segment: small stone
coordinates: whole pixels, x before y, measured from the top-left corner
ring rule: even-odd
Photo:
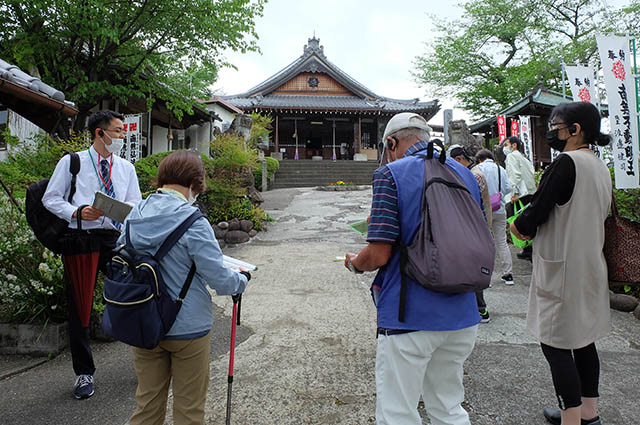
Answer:
[[[258,232],[254,229],[253,229],[247,233],[250,235],[248,236],[252,237],[256,236]]]
[[[246,242],[250,239],[249,234],[240,230],[232,230],[227,233],[225,237],[225,241],[230,244],[238,244]]]
[[[238,230],[240,230],[240,223],[238,219],[234,218],[235,219],[230,220],[228,229],[231,231]]]
[[[221,229],[228,229],[229,227],[229,223],[224,221],[217,224],[217,226]]]
[[[640,305],[634,310],[633,314],[636,318],[636,319],[640,320]]]
[[[638,307],[639,303],[635,297],[623,294],[614,294],[610,296],[610,304],[611,308],[619,311],[628,312],[632,312]]]
[[[224,238],[228,231],[228,229],[223,229],[216,225],[214,225],[213,228],[216,239],[224,239]]]
[[[253,229],[253,222],[249,220],[241,220],[240,223],[240,230],[241,230],[248,233],[249,232]]]
[[[221,249],[225,248],[227,244],[226,243],[224,239],[217,239],[217,241],[219,245],[220,249]]]

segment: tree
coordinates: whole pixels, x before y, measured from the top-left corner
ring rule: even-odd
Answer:
[[[539,83],[549,88],[559,90],[561,85],[560,61],[585,64],[597,61],[595,32],[616,29],[599,2],[591,0],[470,0],[463,4],[464,16],[461,20],[448,21],[433,19],[438,35],[426,54],[417,57],[415,79],[420,83],[429,86],[432,92],[457,98],[462,108],[478,118],[495,113],[522,97]]]
[[[80,112],[76,124],[76,130],[82,128],[88,111],[105,99],[116,99],[124,103],[132,96],[147,100],[148,105],[161,98],[179,119],[183,113],[192,113],[197,100],[208,97],[207,87],[216,79],[218,69],[227,64],[222,54],[225,49],[244,52],[258,50],[254,28],[254,18],[262,15],[264,0],[31,0],[27,2],[16,0],[0,0],[0,57],[30,72],[36,72],[44,82],[64,92],[68,99],[76,104]]]

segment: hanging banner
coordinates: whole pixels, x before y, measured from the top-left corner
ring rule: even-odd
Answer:
[[[519,136],[523,143],[524,151],[524,155],[529,161],[534,162],[533,158],[532,137],[530,125],[530,116],[519,116],[519,132],[520,130]]]
[[[510,136],[514,136],[518,137],[519,135],[519,121],[515,119],[511,119],[511,127]]]
[[[124,121],[124,144],[120,154],[120,157],[127,160],[132,163],[134,163],[141,158],[141,124],[142,114],[138,114],[134,115],[126,115]]]
[[[603,71],[608,103],[614,161],[616,188],[621,189],[640,188],[640,176],[638,168],[638,128],[636,111],[635,82],[633,76],[630,62],[629,41],[626,37],[596,35]]]
[[[566,66],[565,68],[568,80],[573,96],[573,101],[591,102],[595,105],[597,104],[596,82],[594,78],[594,72],[591,67],[583,66]]]
[[[499,137],[499,143],[501,143],[506,137],[507,132],[506,129],[506,121],[504,116],[497,116],[497,120]]]

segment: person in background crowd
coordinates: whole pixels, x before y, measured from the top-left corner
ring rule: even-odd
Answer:
[[[492,212],[492,230],[496,251],[496,257],[499,262],[502,269],[502,274],[501,279],[507,285],[513,285],[514,283],[512,272],[512,260],[506,237],[506,227],[505,198],[512,190],[508,176],[505,169],[494,162],[493,154],[488,149],[481,149],[476,155],[477,167],[482,171],[486,178],[490,197],[499,192],[501,195],[500,208]]]
[[[543,353],[549,363],[560,409],[544,409],[543,414],[550,423],[558,425],[601,425],[597,406],[600,364],[595,341],[607,334],[610,328],[610,315],[607,267],[603,253],[604,237],[604,223],[611,203],[612,189],[610,173],[604,164],[589,148],[589,144],[608,145],[608,137],[600,134],[600,115],[595,106],[587,102],[561,103],[553,109],[548,126],[547,141],[551,147],[562,152],[545,171],[530,206],[511,224],[511,231],[521,239],[536,238],[533,247],[533,273],[530,288],[527,327],[540,341]]]
[[[480,318],[474,293],[448,294],[431,291],[407,278],[407,287],[404,322],[398,320],[401,280],[399,261],[400,255],[397,239],[401,238],[408,245],[421,223],[421,200],[423,191],[425,166],[424,160],[418,153],[426,154],[431,131],[424,118],[414,113],[401,113],[394,116],[387,125],[383,137],[389,162],[375,171],[373,178],[373,197],[367,237],[368,245],[357,255],[350,253],[345,254],[345,266],[355,274],[365,270],[379,270],[372,286],[372,292],[377,311],[378,334],[376,364],[376,421],[378,425],[418,425],[422,423],[417,407],[421,395],[432,424],[470,425],[468,414],[461,405],[464,398],[463,365],[473,348]],[[459,175],[478,204],[482,204],[476,180],[470,170],[448,158],[445,164]]]
[[[207,285],[216,291],[216,295],[231,295],[243,292],[251,276],[247,271],[236,272],[226,268],[223,263],[223,257],[212,228],[207,219],[201,218],[192,225],[163,259],[160,265],[163,279],[173,300],[178,297],[192,264],[196,264],[196,272],[176,320],[163,341],[154,349],[132,348],[138,384],[136,395],[136,408],[130,420],[130,425],[164,424],[169,386],[173,385],[173,423],[177,425],[204,424],[204,408],[209,380],[212,315],[212,304]],[[205,170],[199,154],[192,151],[177,151],[166,157],[159,166],[157,180],[158,191],[152,194],[133,209],[125,221],[129,226],[119,239],[119,244],[123,244],[129,230],[132,245],[137,251],[154,254],[168,235],[197,209],[193,205],[198,195],[205,191]]]
[[[472,171],[478,183],[481,194],[483,211],[489,228],[491,229],[492,217],[492,213],[488,188],[486,178],[477,166],[474,167],[471,157],[461,145],[451,145],[447,151],[447,155]],[[476,291],[476,298],[479,312],[481,316],[481,323],[487,323],[490,321],[490,317],[485,300],[483,295],[483,291]]]
[[[525,206],[530,202],[533,194],[536,190],[535,177],[535,172],[532,163],[521,153],[523,150],[523,144],[520,138],[513,136],[506,139],[503,144],[503,152],[506,157],[505,164],[508,177],[512,186],[512,192],[510,197],[510,201],[506,206],[506,218],[510,217],[514,215],[514,204],[519,201]],[[528,245],[522,252],[517,254],[517,258],[531,260],[532,247]]]
[[[96,192],[102,192],[120,201],[135,204],[142,200],[134,165],[118,156],[124,141],[124,115],[108,110],[102,110],[91,115],[88,120],[88,129],[94,142],[88,150],[79,152],[80,168],[76,182],[76,191],[71,204],[66,199],[71,187],[70,156],[66,155],[58,162],[42,199],[43,205],[54,214],[69,222],[70,232],[77,234],[90,234],[101,242],[101,247],[98,269],[104,271],[104,266],[120,234],[121,223],[105,217],[103,212],[92,207]],[[65,269],[65,276],[69,314],[69,334],[71,357],[76,378],[74,388],[75,399],[84,399],[94,395],[94,378],[95,366],[89,341],[89,327],[83,327],[76,308],[76,304],[69,280],[69,272]],[[77,208],[82,205],[88,205],[81,210],[82,231],[77,230]]]

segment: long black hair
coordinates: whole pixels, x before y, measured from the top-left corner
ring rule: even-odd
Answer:
[[[605,146],[609,144],[610,137],[600,132],[601,124],[601,119],[600,114],[596,107],[591,103],[587,102],[571,102],[567,103],[561,103],[554,107],[548,120],[552,121],[557,117],[561,118],[563,122],[570,126],[574,123],[580,124],[584,137],[584,144],[596,144],[600,146]]]

